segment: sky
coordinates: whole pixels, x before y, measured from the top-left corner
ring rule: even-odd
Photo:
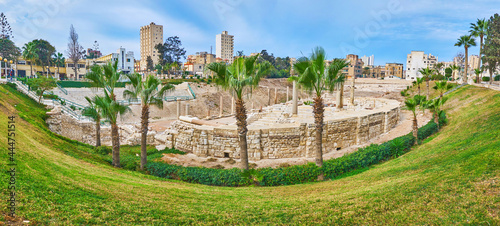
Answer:
[[[45,39],[55,46],[58,52],[66,54],[70,26],[73,25],[79,36],[80,43],[85,49],[92,48],[94,41],[98,42],[102,54],[109,54],[121,47],[133,52],[136,59],[140,59],[140,27],[153,22],[164,26],[164,39],[171,36],[179,36],[188,55],[203,51],[210,52],[211,46],[215,54],[215,36],[225,30],[234,36],[234,45],[235,51],[243,50],[246,55],[265,49],[276,56],[287,56],[294,57],[309,56],[314,47],[321,46],[326,50],[329,58],[344,58],[346,54],[374,55],[375,65],[382,65],[393,62],[405,64],[407,55],[413,50],[420,51],[438,56],[438,61],[450,61],[462,48],[454,46],[459,36],[467,34],[470,29],[470,24],[481,18],[487,19],[495,13],[495,9],[500,9],[500,0],[452,1],[428,0],[415,1],[403,0],[355,0],[347,1],[325,0],[215,0],[154,1],[150,0],[133,1],[127,0],[84,0],[0,0],[0,11],[5,13],[13,31],[13,41],[20,47],[34,39]],[[471,47],[469,53],[478,55],[479,47]]]

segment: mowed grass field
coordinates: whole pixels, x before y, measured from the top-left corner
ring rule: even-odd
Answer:
[[[0,137],[1,200],[0,205],[0,222],[6,221],[9,177],[6,173],[8,160],[6,131],[9,115],[23,115],[31,122],[16,118],[17,155],[18,216],[32,224],[53,225],[104,224],[118,225],[155,224],[205,224],[209,225],[260,224],[358,224],[381,225],[434,224],[447,225],[451,224],[500,225],[500,92],[469,86],[460,89],[451,94],[445,107],[448,113],[449,125],[403,156],[374,166],[336,180],[289,186],[273,187],[243,187],[235,188],[206,186],[162,179],[136,172],[113,168],[90,152],[90,147],[65,140],[48,132],[41,116],[44,111],[35,103],[5,86],[0,86],[0,127],[4,131]]]

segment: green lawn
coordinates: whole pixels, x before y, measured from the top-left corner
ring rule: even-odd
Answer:
[[[17,127],[18,215],[32,223],[44,224],[110,224],[114,225],[135,224],[305,224],[402,224],[471,224],[500,225],[499,211],[500,207],[500,92],[469,86],[452,93],[446,107],[450,123],[439,133],[430,137],[422,144],[401,157],[374,166],[355,175],[332,181],[277,187],[213,187],[162,179],[132,171],[112,168],[101,158],[88,152],[92,147],[63,139],[48,132],[40,115],[44,112],[33,102],[0,85],[0,128],[7,128],[7,115],[22,114],[30,122],[17,118]],[[1,183],[0,222],[6,221],[8,191],[5,187],[9,176],[3,172],[0,176]],[[0,137],[0,169],[7,172],[7,139],[4,131]]]

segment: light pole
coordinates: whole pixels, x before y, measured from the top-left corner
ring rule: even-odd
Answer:
[[[49,66],[46,66],[46,76],[48,79],[49,71]]]
[[[7,64],[8,60],[6,59],[4,59],[5,65],[5,75],[7,79]]]
[[[11,68],[10,72],[11,76],[10,75],[11,78],[11,82],[14,76],[13,69],[13,60],[10,60],[10,68]]]
[[[1,61],[4,59],[0,56],[0,79],[2,78],[1,74],[2,76],[2,65]]]

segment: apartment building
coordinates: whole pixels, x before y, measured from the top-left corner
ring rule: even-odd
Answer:
[[[414,80],[418,78],[422,77],[422,74],[418,71],[425,68],[433,68],[434,66],[438,61],[438,60],[437,56],[434,56],[430,54],[425,54],[424,51],[411,51],[411,53],[407,55],[407,60],[406,79],[409,80]]]
[[[157,25],[152,22],[148,25],[144,26],[140,28],[141,54],[141,71],[146,71],[147,61],[148,56],[152,57],[153,62],[153,66],[159,63],[159,56],[155,47],[158,44],[163,44],[163,25]]]
[[[216,58],[219,58],[226,62],[230,64],[233,62],[234,58],[234,36],[228,34],[228,31],[224,31],[220,34],[216,34]]]

